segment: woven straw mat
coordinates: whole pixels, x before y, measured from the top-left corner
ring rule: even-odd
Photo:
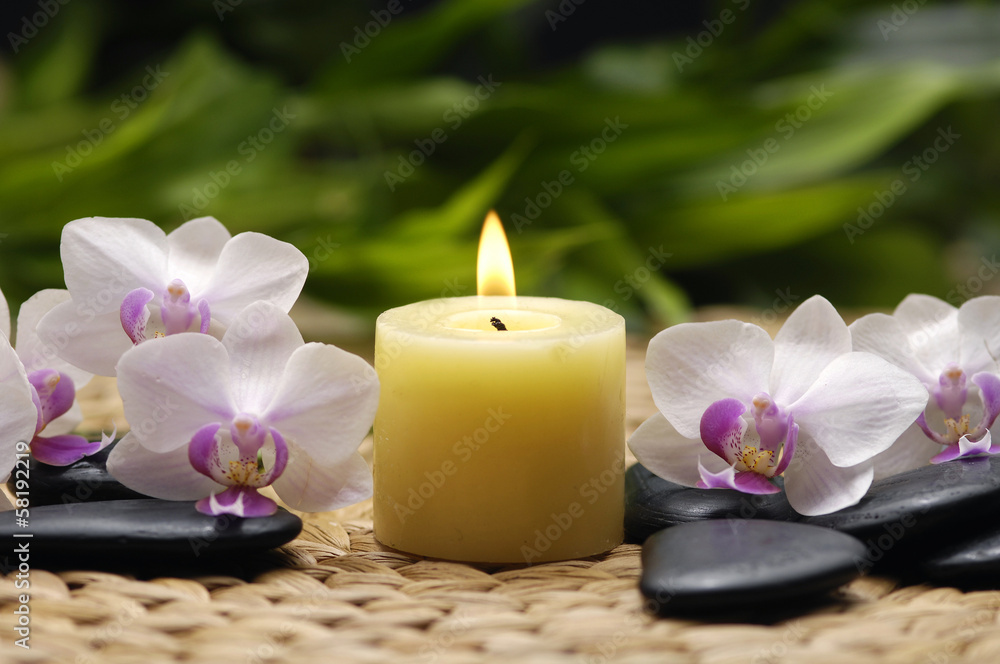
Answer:
[[[594,558],[526,567],[494,568],[428,560],[388,550],[374,541],[370,501],[336,512],[304,515],[304,533],[274,555],[274,564],[247,578],[216,574],[186,578],[161,577],[140,580],[128,575],[82,569],[57,573],[31,568],[31,650],[14,646],[17,597],[13,572],[2,580],[0,592],[0,662],[100,664],[319,662],[513,662],[554,664],[575,662],[824,663],[857,662],[949,664],[1000,662],[1000,592],[961,592],[953,588],[903,587],[891,579],[867,576],[839,589],[833,602],[774,624],[734,624],[658,618],[647,612],[637,588],[641,547],[629,543]],[[644,343],[630,344],[628,368],[628,423],[630,431],[655,410],[643,373]],[[123,419],[112,382],[97,382],[86,388],[92,429]],[[370,439],[363,449],[370,456]]]

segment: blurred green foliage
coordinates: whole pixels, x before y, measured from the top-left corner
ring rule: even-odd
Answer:
[[[1000,245],[996,224],[1000,211],[1000,13],[994,5],[921,5],[912,15],[855,1],[800,2],[762,26],[749,2],[720,2],[709,19],[734,17],[716,37],[706,28],[666,40],[598,47],[572,62],[539,68],[521,46],[531,33],[547,29],[558,3],[521,0],[447,0],[422,11],[404,10],[365,42],[354,29],[372,21],[367,4],[347,3],[331,18],[258,14],[252,3],[229,3],[227,39],[252,41],[275,58],[249,62],[211,30],[196,31],[159,61],[139,61],[112,81],[102,81],[94,65],[109,15],[85,3],[69,3],[35,41],[0,67],[0,287],[16,303],[38,288],[62,285],[57,250],[61,226],[74,218],[99,215],[150,218],[170,230],[192,216],[215,215],[233,232],[256,229],[296,244],[312,261],[306,292],[368,320],[387,307],[458,292],[474,293],[477,232],[487,209],[495,206],[509,229],[520,293],[587,299],[612,305],[636,325],[683,320],[692,302],[737,301],[766,307],[780,288],[802,298],[820,291],[839,305],[891,307],[910,290],[950,297]],[[913,169],[912,158],[936,152],[933,163]],[[940,134],[959,134],[941,151]],[[859,208],[870,211],[871,223],[859,221]],[[572,31],[573,15],[557,26]]]

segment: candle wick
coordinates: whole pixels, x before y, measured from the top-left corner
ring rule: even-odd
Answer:
[[[503,322],[497,317],[491,317],[490,322],[494,328],[498,331],[507,331],[507,329]]]

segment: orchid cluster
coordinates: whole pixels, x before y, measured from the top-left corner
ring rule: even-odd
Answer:
[[[0,463],[7,472],[14,466],[16,442],[30,440],[31,455],[45,464],[68,465],[111,444],[114,433],[94,442],[70,433],[82,420],[74,395],[93,375],[115,376],[131,429],[113,449],[107,463],[111,474],[125,485],[146,495],[175,500],[196,500],[199,512],[250,517],[274,514],[278,503],[258,491],[269,485],[288,507],[308,511],[330,510],[362,500],[372,493],[372,474],[357,449],[373,422],[378,395],[378,380],[365,360],[327,344],[305,343],[288,314],[303,287],[308,269],[307,257],[291,245],[255,232],[232,236],[220,222],[208,216],[185,223],[168,235],[149,220],[90,218],[69,222],[62,231],[61,254],[67,290],[43,290],[23,304],[17,321],[16,350],[10,346],[7,304],[2,300],[0,356]]]
[[[62,232],[61,253],[67,290],[40,291],[22,305],[16,323],[16,349],[10,343],[9,310],[0,293],[0,471],[13,469],[18,442],[29,441],[32,455],[43,464],[68,465],[111,444],[115,432],[96,442],[72,433],[82,420],[74,395],[93,375],[116,376],[130,430],[109,454],[108,469],[117,480],[139,492],[164,499],[195,500],[199,512],[249,517],[273,514],[278,504],[259,490],[269,486],[290,507],[311,512],[334,509],[371,496],[373,476],[357,448],[373,423],[378,397],[378,378],[365,360],[330,345],[305,342],[288,313],[304,285],[309,261],[293,246],[258,233],[231,235],[221,223],[209,217],[189,221],[168,235],[149,220],[90,218],[69,222]],[[931,463],[1000,452],[990,433],[1000,412],[1000,297],[977,297],[957,308],[930,296],[910,295],[890,314],[870,314],[847,326],[830,302],[816,295],[792,312],[774,339],[758,326],[733,320],[675,325],[656,335],[649,344],[646,369],[658,413],[641,425],[628,442],[636,457],[657,475],[686,486],[733,489],[752,494],[786,493],[792,508],[805,515],[826,514],[857,503],[874,480]]]
[[[826,514],[858,503],[874,480],[933,463],[1000,452],[989,433],[1000,412],[1000,297],[986,296],[971,299],[958,308],[930,296],[909,295],[891,315],[870,313],[848,327],[831,304],[818,295],[806,301],[791,314],[773,340],[759,326],[733,321],[680,324],[661,332],[650,341],[645,367],[658,412],[641,425],[628,442],[632,451],[653,473],[681,485],[704,488],[728,488],[751,494],[772,494],[784,490],[793,509],[804,515]]]

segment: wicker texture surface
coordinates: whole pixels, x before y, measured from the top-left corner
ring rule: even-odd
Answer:
[[[658,618],[648,613],[637,588],[640,546],[627,544],[596,558],[524,567],[495,568],[427,560],[384,549],[373,538],[370,501],[333,513],[306,515],[302,536],[277,552],[264,570],[242,578],[227,574],[164,576],[139,580],[131,575],[87,570],[51,572],[34,565],[30,573],[31,649],[14,646],[18,595],[13,572],[0,581],[0,661],[117,664],[264,662],[545,662],[676,662],[764,664],[773,662],[1000,663],[1000,592],[961,592],[953,588],[902,587],[890,579],[869,576],[840,589],[830,603],[773,624],[729,624]],[[629,349],[628,423],[630,431],[654,410],[642,370],[643,347]],[[95,429],[117,408],[105,382],[92,388],[88,403]]]

